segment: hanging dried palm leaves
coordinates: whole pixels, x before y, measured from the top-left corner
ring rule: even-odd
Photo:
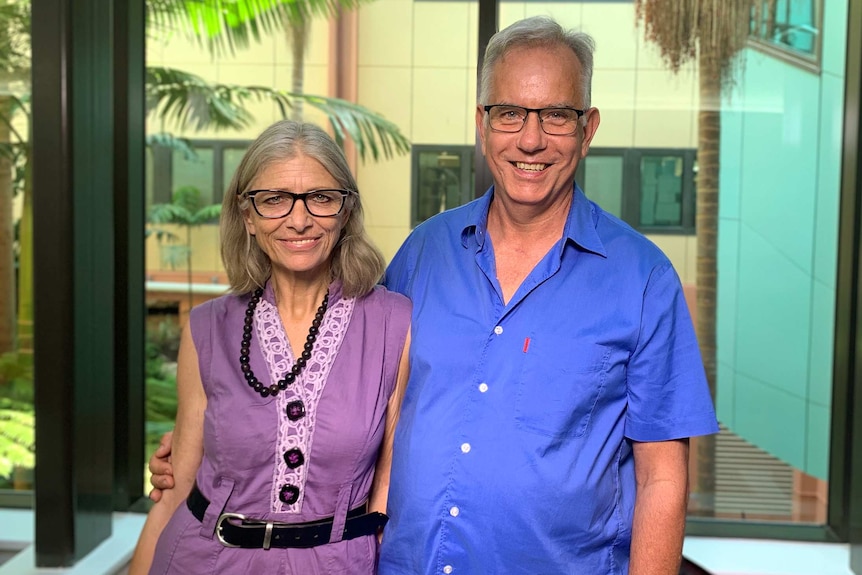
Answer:
[[[764,0],[635,0],[637,20],[644,25],[646,39],[658,47],[662,57],[670,69],[676,72],[686,63],[696,57],[698,49],[707,53],[719,66],[723,85],[732,82],[738,54],[745,45],[749,35],[752,10],[760,7]]]

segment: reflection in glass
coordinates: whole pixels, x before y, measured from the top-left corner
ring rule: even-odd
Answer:
[[[816,16],[820,0],[756,0],[754,4],[751,22],[751,35],[756,38],[791,51],[811,56],[816,54],[819,31]]]
[[[641,198],[640,225],[645,226],[665,225],[670,226],[680,226],[682,222],[683,159],[679,156],[658,156],[644,155],[641,159],[640,171],[641,175]]]
[[[30,173],[27,169],[30,156],[30,135],[28,130],[30,115],[30,2],[12,2],[5,6],[0,17],[0,57],[2,61],[3,79],[0,95],[0,489],[29,490],[33,489],[33,471],[35,463],[35,416],[33,404],[33,394],[32,209]]]
[[[585,174],[582,185],[589,198],[597,203],[606,211],[618,217],[623,218],[622,209],[624,187],[624,160],[622,156],[589,155],[585,159]]]
[[[463,204],[472,199],[472,167],[473,147],[469,147],[454,147],[450,149],[418,150],[414,147],[414,167],[417,171],[418,186],[414,192],[415,225],[443,211]]]

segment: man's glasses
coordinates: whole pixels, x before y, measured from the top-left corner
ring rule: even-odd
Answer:
[[[311,215],[319,217],[333,217],[338,215],[343,208],[346,198],[351,193],[347,190],[329,189],[324,189],[301,193],[296,193],[279,190],[257,190],[251,191],[246,194],[251,200],[255,210],[261,217],[268,219],[279,219],[289,215],[298,200],[303,202],[307,210]]]
[[[571,135],[576,132],[578,125],[578,120],[585,114],[585,110],[563,107],[556,107],[535,109],[509,105],[495,104],[497,105],[485,105],[484,109],[488,114],[491,129],[498,132],[513,133],[519,132],[525,124],[529,113],[535,112],[539,118],[539,122],[544,132],[549,135]]]

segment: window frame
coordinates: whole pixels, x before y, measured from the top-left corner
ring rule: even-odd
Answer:
[[[623,195],[621,199],[621,218],[642,233],[653,235],[695,235],[695,206],[696,148],[644,148],[592,147],[587,158],[598,156],[623,158]],[[645,156],[661,156],[682,156],[684,173],[690,176],[683,178],[681,225],[675,226],[650,225],[646,226],[640,224],[641,206],[641,180],[640,161]],[[473,172],[469,164],[475,156],[475,147],[470,145],[413,144],[411,152],[411,229],[420,224],[419,213],[420,168],[419,157],[422,153],[437,153],[444,152],[457,153],[461,159],[461,205],[474,199]],[[586,174],[587,162],[581,160],[576,172],[576,180],[580,186]]]
[[[696,167],[696,148],[633,148],[611,147],[591,147],[586,160],[592,157],[623,157],[623,189],[621,201],[621,219],[645,235],[695,235]],[[683,177],[681,226],[641,225],[641,178],[640,161],[645,156],[659,156],[661,155],[683,157],[683,171],[690,177]],[[587,174],[588,162],[581,160],[576,172],[576,180],[581,186]],[[589,198],[589,190],[584,189],[585,192]]]
[[[224,154],[226,150],[233,149],[247,150],[254,140],[238,139],[189,139],[185,140],[193,150],[213,150],[212,170],[213,185],[212,196],[209,200],[210,204],[222,204],[224,193],[232,175],[225,178],[224,161]],[[147,175],[152,178],[153,203],[170,203],[174,187],[174,181],[173,148],[157,144],[148,145],[152,155],[152,173]]]
[[[752,14],[749,37],[747,42],[748,46],[758,51],[810,72],[817,74],[821,73],[822,51],[823,7],[824,0],[813,0],[814,16],[813,26],[816,30],[814,41],[814,51],[809,55],[803,52],[795,50],[786,45],[771,41],[755,34],[754,10]],[[763,5],[769,0],[757,0]]]
[[[475,147],[471,145],[458,144],[454,145],[430,144],[412,144],[411,149],[411,205],[410,214],[411,230],[424,221],[419,219],[420,159],[421,153],[436,153],[449,152],[457,155],[460,160],[460,179],[461,187],[459,196],[461,201],[459,205],[463,205],[474,199],[474,161]]]

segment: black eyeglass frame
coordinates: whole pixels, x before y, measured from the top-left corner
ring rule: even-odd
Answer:
[[[489,116],[489,126],[493,131],[501,133],[517,133],[521,131],[526,123],[530,112],[536,112],[542,131],[549,135],[568,136],[577,133],[578,122],[585,114],[587,110],[561,106],[554,106],[537,109],[514,105],[504,104],[483,105],[484,110]],[[575,126],[571,132],[556,134],[549,133],[545,129],[541,113],[547,110],[566,110],[575,112],[577,116]],[[524,110],[525,114],[520,127],[515,131],[503,130],[491,126],[490,119],[490,111],[496,107]]]
[[[314,217],[336,217],[343,211],[348,196],[352,193],[350,190],[338,189],[320,189],[302,193],[296,193],[284,190],[272,189],[262,189],[258,190],[254,190],[244,193],[248,197],[256,213],[261,217],[265,219],[281,219],[290,215],[298,200],[303,203],[307,212]],[[279,216],[267,216],[261,213],[255,201],[255,197],[260,193],[277,193],[286,195],[291,197],[292,203],[287,212]],[[307,200],[307,196],[327,192],[338,192],[342,197],[342,202],[340,208],[336,213],[327,215],[317,215],[309,207]]]

